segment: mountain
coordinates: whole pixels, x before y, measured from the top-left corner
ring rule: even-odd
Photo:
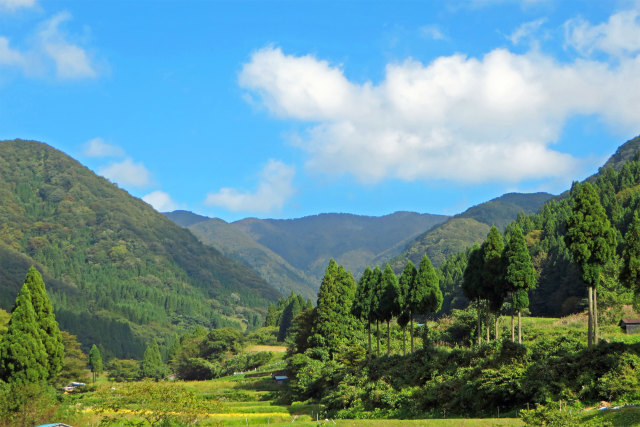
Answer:
[[[147,342],[155,336],[162,345],[166,338],[195,325],[240,327],[244,324],[257,325],[269,302],[276,300],[281,294],[249,269],[199,241],[187,230],[178,226],[144,202],[132,196],[63,153],[45,144],[33,141],[15,140],[0,142],[0,308],[10,309],[29,266],[34,264],[42,272],[61,328],[77,335],[86,350],[93,344],[101,344],[108,354],[120,357],[140,357]]]
[[[209,217],[199,215],[189,211],[181,210],[175,210],[177,211],[163,213],[165,216],[178,225],[182,227],[188,227],[197,223],[209,220]]]
[[[417,237],[405,247],[401,254],[392,260],[393,269],[399,273],[410,259],[417,266],[425,252],[435,266],[441,265],[447,257],[485,239],[492,224],[502,228],[517,218],[519,213],[532,214],[536,212],[547,202],[555,196],[547,193],[522,194],[518,193],[509,193],[492,200],[472,207],[441,224],[423,233]]]
[[[610,166],[616,171],[620,170],[624,164],[632,160],[640,147],[640,135],[626,142],[618,148],[615,152],[600,169],[601,172],[609,166]]]
[[[304,272],[290,265],[284,258],[247,236],[240,228],[215,218],[193,224],[188,227],[202,242],[215,248],[227,256],[243,264],[257,272],[262,278],[284,294],[288,294],[292,290],[296,293],[315,300],[317,289],[312,287],[312,281],[306,276]]]
[[[323,214],[295,219],[283,220],[248,218],[228,224],[220,219],[211,219],[191,224],[187,227],[203,242],[259,272],[262,278],[286,294],[291,290],[314,299],[330,257],[357,275],[362,272],[365,267],[380,259],[385,261],[400,253],[407,242],[426,230],[447,220],[448,216],[400,212],[381,217],[363,216],[347,214]],[[183,215],[177,221],[191,221],[190,215]],[[175,213],[168,214],[170,218],[178,218]]]

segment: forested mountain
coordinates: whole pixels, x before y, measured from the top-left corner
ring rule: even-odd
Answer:
[[[249,237],[239,228],[222,220],[216,218],[192,224],[188,227],[202,242],[215,248],[227,256],[251,268],[260,274],[262,278],[284,294],[288,294],[291,290],[308,298],[315,299],[317,290],[312,280],[306,276],[304,272],[292,266],[279,255]]]
[[[517,217],[519,213],[532,214],[538,211],[553,195],[546,193],[534,193],[530,194],[508,193],[490,201],[474,206],[448,220],[448,221],[421,234],[408,244],[399,256],[393,259],[392,264],[395,272],[399,273],[409,259],[417,265],[425,252],[435,266],[441,265],[446,258],[484,239],[491,225],[503,228]]]
[[[169,219],[178,225],[184,227],[188,227],[197,223],[209,220],[210,218],[205,216],[199,215],[189,211],[180,210],[176,210],[176,211],[164,213]]]
[[[381,217],[362,216],[349,214],[323,214],[295,219],[283,220],[248,218],[228,224],[217,218],[190,224],[188,228],[204,242],[259,272],[263,278],[286,294],[291,290],[306,296],[315,297],[325,268],[331,257],[356,275],[373,262],[385,262],[400,252],[407,242],[419,234],[447,220],[448,216],[403,212],[398,212]],[[189,216],[176,217],[175,212],[167,215],[181,225],[197,219]]]
[[[106,351],[119,357],[140,357],[150,336],[156,336],[159,342],[185,328],[193,325],[241,327],[243,322],[253,325],[260,323],[258,313],[264,313],[269,302],[276,300],[281,295],[254,272],[224,256],[215,249],[202,244],[187,230],[177,226],[146,203],[130,195],[61,152],[45,144],[32,141],[15,140],[0,142],[0,307],[10,309],[29,266],[34,264],[42,273],[55,308],[61,328],[75,334],[87,349],[92,344],[100,344]]]

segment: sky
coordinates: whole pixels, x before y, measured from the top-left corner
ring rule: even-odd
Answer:
[[[543,0],[379,1],[216,1],[158,0],[124,1],[0,0],[0,139],[31,139],[52,145],[162,212],[183,209],[232,222],[245,217],[295,218],[329,212],[377,216],[402,211],[452,215],[508,192],[564,192],[573,182],[593,174],[622,143],[640,134],[640,1]]]

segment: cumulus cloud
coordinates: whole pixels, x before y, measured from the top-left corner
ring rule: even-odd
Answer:
[[[87,53],[83,48],[67,40],[67,37],[60,28],[63,23],[71,19],[71,15],[67,12],[62,12],[55,15],[43,24],[38,34],[39,46],[42,50],[55,64],[58,77],[65,79],[86,78],[96,77],[98,74]]]
[[[377,85],[367,82],[362,84],[349,81],[340,68],[310,55],[300,56],[286,55],[280,48],[268,47],[254,52],[239,74],[239,84],[276,116],[310,123],[298,145],[309,153],[308,167],[329,174],[351,174],[362,182],[374,183],[387,178],[408,180],[441,178],[469,182],[505,181],[518,182],[525,179],[564,178],[574,175],[582,165],[581,160],[552,149],[568,118],[576,114],[599,115],[609,124],[636,131],[640,130],[640,57],[623,57],[616,66],[583,58],[569,64],[562,64],[536,50],[523,54],[516,54],[504,49],[496,49],[479,58],[457,54],[438,58],[427,65],[412,59],[387,65],[384,79]]]
[[[617,57],[622,57],[633,54],[637,54],[640,50],[640,12],[636,10],[628,10],[619,12],[611,16],[608,21],[597,25],[593,25],[581,18],[573,19],[565,23],[566,43],[581,54],[587,56],[598,51]]]
[[[122,186],[141,187],[149,186],[152,182],[150,173],[142,163],[136,163],[130,159],[126,159],[120,162],[113,163],[107,166],[99,168],[98,173],[112,181]]]
[[[88,157],[95,157],[99,158],[104,157],[124,157],[125,154],[123,149],[117,146],[106,143],[102,138],[97,137],[90,140],[84,144],[83,154]]]
[[[30,8],[36,6],[36,0],[0,0],[0,10],[6,10],[13,11],[22,8]]]
[[[159,212],[168,212],[176,210],[178,208],[177,204],[173,201],[168,193],[158,190],[150,193],[142,197],[142,200],[149,204],[156,210]]]
[[[266,213],[275,211],[281,209],[286,202],[294,194],[295,190],[292,183],[295,172],[294,168],[276,160],[270,160],[260,174],[260,181],[255,192],[241,192],[233,188],[222,188],[218,192],[208,194],[205,201],[206,205],[222,207],[234,212],[245,212]]]

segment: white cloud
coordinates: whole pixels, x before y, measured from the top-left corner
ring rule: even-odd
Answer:
[[[36,6],[36,0],[0,0],[0,10],[7,10],[11,11],[22,8],[30,8]]]
[[[612,15],[607,22],[596,25],[591,24],[581,18],[572,19],[565,23],[565,33],[567,45],[572,47],[582,55],[589,56],[597,50],[616,57],[621,57],[638,53],[640,49],[640,14],[638,10],[626,10]]]
[[[314,170],[330,174],[353,174],[359,181],[373,183],[388,178],[408,180],[441,178],[469,182],[483,182],[495,180],[516,182],[530,178],[564,178],[572,176],[582,164],[580,160],[551,148],[569,117],[577,114],[598,115],[608,124],[637,132],[640,128],[640,58],[623,58],[615,68],[605,63],[582,59],[569,64],[561,64],[535,50],[525,54],[516,54],[503,49],[495,49],[479,59],[459,55],[441,57],[426,65],[414,60],[387,65],[385,79],[379,85],[353,83],[347,79],[341,69],[309,55],[298,57],[284,54],[279,48],[267,47],[254,53],[239,75],[239,84],[260,99],[270,112],[279,117],[309,122],[309,128],[298,144],[310,155],[307,165]]]
[[[52,18],[45,22],[38,34],[39,46],[47,57],[55,62],[57,76],[64,79],[87,78],[96,77],[98,74],[87,53],[84,49],[79,46],[68,41],[66,36],[60,29],[61,24],[71,19],[71,15],[67,12],[62,12],[53,16]]]
[[[122,186],[145,187],[151,184],[151,174],[142,163],[136,163],[129,159],[125,159],[124,161],[113,163],[98,170],[99,174]]]
[[[168,193],[158,190],[150,193],[142,197],[142,200],[149,204],[156,210],[159,212],[168,212],[176,210],[178,208],[177,204],[173,201]]]
[[[88,157],[124,157],[125,154],[123,149],[117,146],[106,143],[102,138],[97,137],[90,140],[84,144],[83,154]]]
[[[521,24],[512,34],[507,37],[514,45],[518,45],[521,41],[533,38],[534,35],[538,32],[542,25],[546,22],[545,18]]]
[[[20,52],[11,48],[9,45],[9,39],[0,36],[0,65],[13,66],[23,67],[26,60],[23,54]]]
[[[420,28],[420,32],[421,36],[427,38],[435,40],[444,40],[447,38],[446,37],[438,27],[434,25],[427,25]]]
[[[286,202],[295,192],[292,183],[295,172],[294,168],[276,160],[270,160],[264,169],[260,172],[260,181],[256,190],[254,193],[246,192],[241,192],[232,188],[222,188],[218,192],[208,194],[204,203],[211,206],[220,206],[234,212],[243,212],[266,213],[281,209]]]

